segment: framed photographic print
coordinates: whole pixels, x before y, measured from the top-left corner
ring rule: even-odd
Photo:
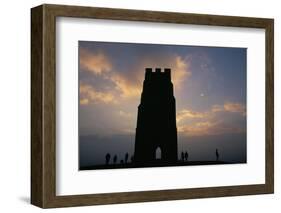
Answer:
[[[31,9],[31,124],[31,203],[42,208],[154,201],[274,193],[274,35],[274,19],[208,15],[87,7],[56,5],[42,5]]]

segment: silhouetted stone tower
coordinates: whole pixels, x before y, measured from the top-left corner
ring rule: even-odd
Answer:
[[[143,89],[141,97],[141,102],[138,108],[137,128],[136,129],[135,145],[134,164],[141,166],[149,166],[152,164],[162,164],[167,165],[177,163],[177,138],[176,115],[175,99],[173,93],[173,85],[171,81],[171,70],[165,68],[163,73],[159,67],[153,73],[151,68],[146,68],[145,79],[143,85]],[[156,156],[156,152],[158,152],[158,157]]]

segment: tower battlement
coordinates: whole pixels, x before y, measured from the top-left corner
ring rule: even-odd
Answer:
[[[152,68],[146,68],[145,71],[145,80],[156,79],[166,79],[170,81],[171,79],[171,69],[169,68],[164,68],[164,72],[162,72],[161,68],[155,68],[155,69],[154,73]]]

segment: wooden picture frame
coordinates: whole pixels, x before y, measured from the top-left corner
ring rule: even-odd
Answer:
[[[44,208],[122,203],[170,200],[227,196],[262,194],[273,193],[274,189],[274,23],[273,19],[209,15],[133,10],[101,8],[55,5],[46,5],[46,4],[31,9],[31,204]],[[202,25],[256,28],[265,29],[266,59],[266,142],[265,151],[266,153],[265,184],[200,188],[129,192],[60,196],[56,196],[56,79],[56,17],[90,18],[101,19],[135,21]]]

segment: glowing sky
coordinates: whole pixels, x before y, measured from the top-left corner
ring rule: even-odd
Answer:
[[[206,141],[206,137],[224,138],[228,135],[237,135],[242,136],[243,144],[238,150],[245,152],[246,131],[246,48],[227,48],[169,45],[145,44],[115,43],[79,41],[79,77],[80,89],[79,124],[79,137],[93,135],[102,138],[114,137],[116,135],[130,135],[134,138],[137,115],[137,107],[140,102],[140,96],[146,67],[157,68],[171,68],[175,96],[176,100],[177,122],[179,141],[179,147],[184,147],[185,137],[191,137],[196,138],[196,143],[200,143],[200,137]],[[134,139],[132,139],[130,149],[134,146]],[[106,146],[106,139],[102,145]]]

